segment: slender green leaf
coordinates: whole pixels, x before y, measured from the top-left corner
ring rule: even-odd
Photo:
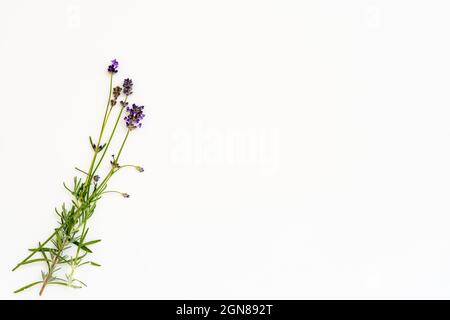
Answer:
[[[33,248],[27,249],[30,251],[35,252],[33,251],[40,252],[51,252],[56,250],[54,248],[50,248],[46,247],[41,248],[37,247],[39,248]]]
[[[29,264],[37,262],[43,262],[47,260],[43,258],[39,258],[37,259],[31,259],[23,263],[23,265]]]
[[[97,239],[99,240],[94,240],[87,242],[83,243],[83,246],[86,246],[91,245],[97,243],[101,241],[101,239]]]
[[[81,249],[89,253],[92,253],[92,251],[87,247],[83,245],[79,245],[81,244],[77,241],[72,242],[79,247]]]
[[[25,290],[34,286],[43,282],[44,281],[38,281],[31,283],[18,289],[13,292],[16,293],[17,293]]]

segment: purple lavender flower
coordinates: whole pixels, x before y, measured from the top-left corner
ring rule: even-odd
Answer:
[[[115,59],[111,61],[111,65],[109,65],[107,70],[109,71],[107,72],[113,73],[117,73],[118,71],[118,66],[119,64],[117,60]]]
[[[133,108],[127,107],[126,110],[128,114],[124,119],[126,123],[126,126],[131,130],[138,128],[142,126],[141,120],[146,116],[143,112],[144,106],[138,106],[135,104],[133,104],[132,107]]]
[[[131,79],[128,78],[124,80],[123,85],[123,93],[128,96],[129,94],[130,96],[133,92],[132,91],[133,83]]]

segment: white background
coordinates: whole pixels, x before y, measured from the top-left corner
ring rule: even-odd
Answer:
[[[75,166],[87,167],[91,156],[87,136],[97,136],[108,89],[107,63],[115,57],[121,62],[117,82],[129,75],[135,82],[133,101],[144,105],[149,114],[142,129],[134,132],[124,152],[123,161],[145,166],[145,174],[130,170],[117,175],[111,187],[131,193],[130,200],[111,195],[101,201],[91,222],[91,238],[101,238],[92,258],[103,266],[81,269],[78,275],[89,287],[78,291],[62,287],[48,287],[44,299],[136,298],[140,299],[293,298],[450,298],[450,61],[448,1],[231,1],[4,1],[0,2],[0,87],[1,97],[0,140],[0,297],[7,299],[37,298],[37,288],[14,296],[13,290],[40,277],[40,268],[29,266],[11,274],[10,269],[57,224],[53,208],[69,199],[61,184],[72,179]]]

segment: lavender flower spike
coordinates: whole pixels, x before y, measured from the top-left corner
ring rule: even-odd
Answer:
[[[128,96],[129,94],[130,96],[133,92],[132,91],[133,83],[131,79],[128,78],[124,80],[123,85],[123,93]]]
[[[144,106],[138,106],[135,104],[133,104],[132,107],[133,108],[127,107],[126,110],[128,114],[124,119],[126,123],[126,126],[131,130],[138,128],[142,126],[141,120],[146,116],[143,112]]]
[[[107,71],[108,69],[108,72],[112,73],[116,73],[118,72],[118,68],[119,64],[117,60],[115,59],[111,61],[111,65],[109,65]]]

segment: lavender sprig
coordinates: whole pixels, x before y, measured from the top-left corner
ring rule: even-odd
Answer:
[[[108,183],[113,175],[125,167],[133,167],[140,172],[145,171],[141,166],[129,165],[120,166],[118,162],[131,131],[142,126],[142,121],[144,117],[143,106],[139,107],[134,104],[129,109],[127,99],[132,93],[133,81],[128,78],[123,81],[123,89],[118,85],[113,89],[113,77],[118,71],[118,62],[115,58],[107,68],[110,75],[109,93],[100,132],[96,143],[89,137],[91,146],[94,154],[88,170],[86,171],[76,168],[84,177],[74,177],[72,187],[63,184],[72,196],[72,201],[68,207],[64,203],[60,209],[55,209],[59,219],[59,225],[45,241],[38,243],[37,247],[30,249],[31,253],[23,260],[17,264],[13,271],[24,265],[40,262],[44,262],[47,270],[42,272],[42,280],[36,281],[26,285],[15,291],[16,293],[38,285],[42,286],[38,294],[42,295],[47,285],[61,285],[74,288],[80,288],[85,285],[82,281],[75,278],[75,273],[78,268],[84,265],[100,266],[100,264],[86,259],[92,252],[91,246],[102,240],[87,240],[89,230],[87,223],[94,213],[98,201],[107,193],[117,193],[126,198],[130,197],[127,193],[114,190],[107,190]],[[113,139],[116,135],[118,124],[125,109],[128,113],[125,119],[126,132],[117,155],[113,157],[109,171],[103,179],[96,173],[101,165]],[[120,107],[112,129],[105,143],[103,139],[107,126],[110,121],[113,109],[122,92],[126,98],[120,102]],[[65,274],[65,279],[58,275],[64,267],[70,272]],[[33,258],[38,252],[42,258]]]

